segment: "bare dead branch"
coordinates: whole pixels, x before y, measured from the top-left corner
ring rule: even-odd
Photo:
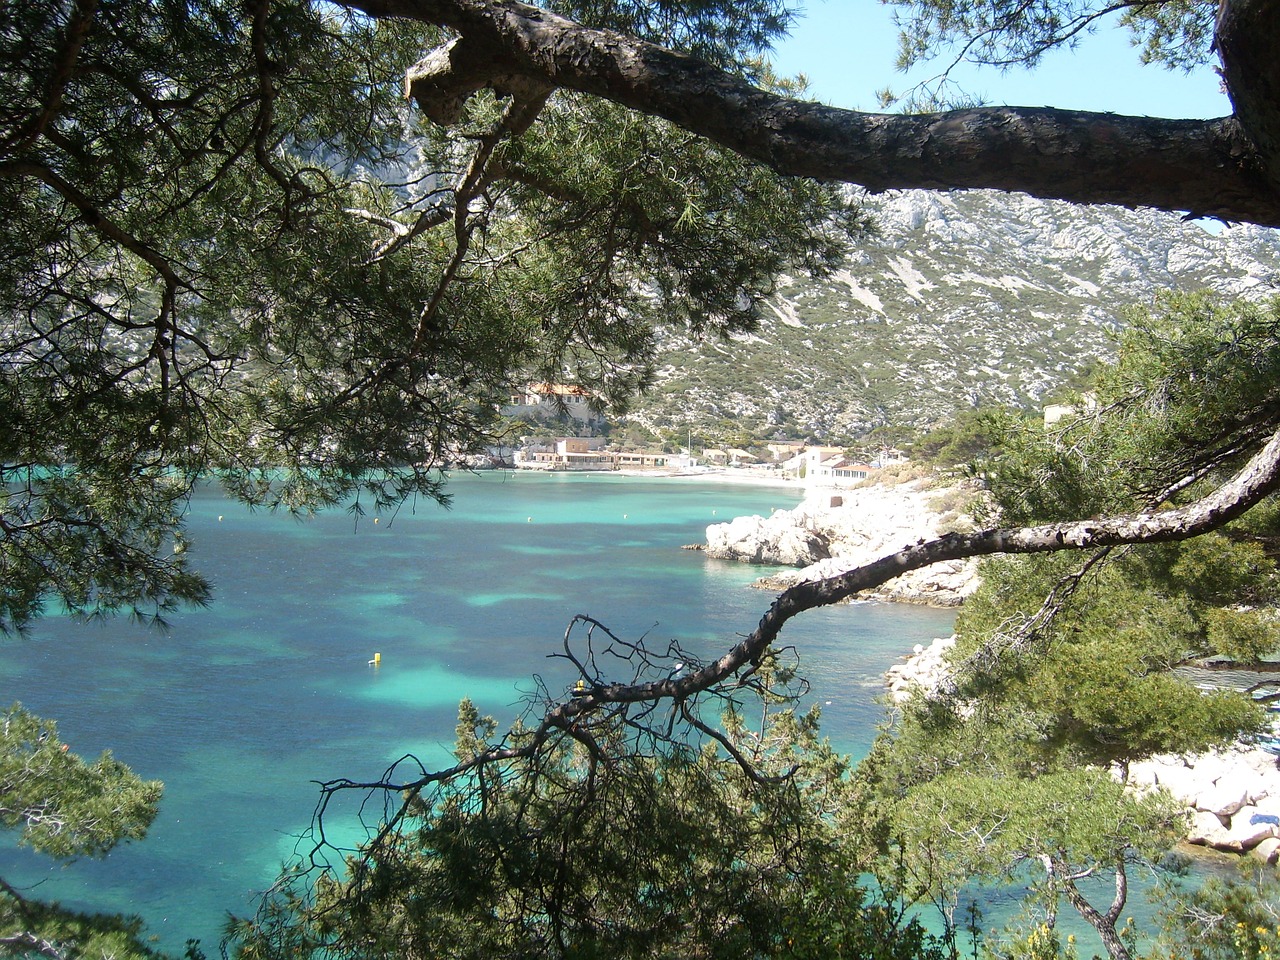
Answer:
[[[66,960],[67,955],[59,949],[55,943],[28,931],[20,931],[13,934],[0,936],[0,946],[24,953],[33,950],[39,954],[54,960]]]

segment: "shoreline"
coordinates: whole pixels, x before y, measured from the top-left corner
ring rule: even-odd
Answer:
[[[801,482],[788,477],[771,476],[743,471],[736,471],[727,469],[693,473],[674,473],[662,474],[649,471],[616,471],[616,474],[639,477],[661,477],[662,479],[692,481],[708,481],[739,485],[753,485],[794,490],[803,496],[819,488],[806,486]]]
[[[668,472],[639,470],[598,471],[597,475],[615,475],[633,477],[647,477],[671,480],[723,482],[729,484],[765,486],[780,489],[792,489],[803,499],[815,494],[840,494],[849,495],[854,491],[870,486],[883,486],[881,482],[862,481],[856,486],[842,486],[829,483],[811,484],[802,479],[768,474],[747,469],[720,468],[699,472]],[[586,474],[591,471],[579,471]]]
[[[618,477],[696,482],[700,481],[717,482],[739,485],[753,485],[784,489],[792,489],[802,496],[817,491],[837,491],[842,488],[827,485],[806,485],[803,481],[781,476],[773,476],[759,472],[729,468],[712,469],[698,472],[671,472],[658,469],[578,470],[558,470],[504,466],[498,469],[511,473],[556,476]]]

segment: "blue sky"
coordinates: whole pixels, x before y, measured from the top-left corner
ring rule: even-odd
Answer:
[[[1141,64],[1125,30],[1101,28],[1072,51],[1060,51],[1046,57],[1035,71],[964,70],[962,77],[966,91],[990,104],[1056,107],[1175,118],[1207,118],[1228,115],[1232,110],[1215,74],[1208,69],[1189,75]],[[937,73],[938,65],[929,64],[907,76],[894,69],[897,46],[891,8],[875,0],[806,0],[804,14],[792,30],[792,37],[779,46],[774,62],[785,76],[804,72],[810,79],[814,98],[839,106],[867,110],[879,110],[875,92],[887,86],[898,91]]]

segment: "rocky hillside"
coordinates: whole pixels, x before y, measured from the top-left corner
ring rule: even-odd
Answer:
[[[786,278],[759,332],[727,342],[671,339],[663,344],[657,388],[634,407],[634,419],[653,427],[715,431],[735,424],[758,436],[777,434],[845,442],[883,423],[929,425],[960,407],[999,402],[1031,406],[1109,353],[1126,304],[1149,302],[1157,289],[1210,289],[1232,295],[1265,296],[1277,288],[1280,234],[1240,225],[1212,234],[1173,215],[1144,210],[1086,207],[1007,194],[902,192],[867,200],[879,215],[880,237],[861,245],[844,269],[828,279]]]

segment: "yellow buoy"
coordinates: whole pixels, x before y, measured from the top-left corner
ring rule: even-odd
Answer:
[[[381,660],[381,656],[380,652],[375,653],[373,659],[368,661],[369,665],[376,666],[374,667],[380,666]]]

